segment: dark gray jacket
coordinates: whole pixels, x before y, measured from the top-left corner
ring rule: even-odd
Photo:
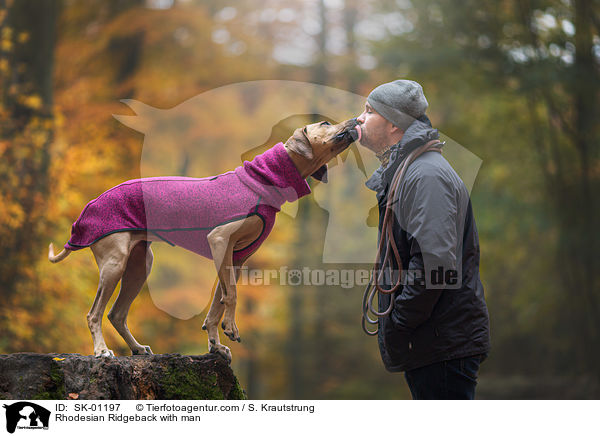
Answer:
[[[394,307],[390,315],[379,318],[378,341],[385,368],[393,372],[410,370],[440,361],[480,354],[487,355],[490,349],[489,318],[479,274],[479,244],[477,231],[468,192],[463,182],[443,156],[435,151],[421,154],[408,168],[393,206],[395,215],[393,233],[398,248],[405,277],[404,285],[392,295],[379,294],[379,310],[384,311],[390,305],[390,298],[394,298]],[[396,170],[405,156],[417,147],[439,136],[437,130],[432,128],[428,118],[424,116],[412,123],[399,143],[393,146],[388,166],[378,168],[365,185],[376,192],[379,205],[379,234],[381,229],[390,184]],[[387,289],[398,277],[397,264],[393,261],[393,268],[384,268],[382,286]]]

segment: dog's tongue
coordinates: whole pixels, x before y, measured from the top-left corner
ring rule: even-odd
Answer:
[[[354,140],[356,140],[360,141],[362,134],[361,128],[360,125],[356,125],[355,128],[358,134],[357,138]]]
[[[361,137],[361,132],[360,127],[358,124],[356,127],[347,132],[349,133],[346,134],[349,134],[353,142],[358,140],[359,142]]]

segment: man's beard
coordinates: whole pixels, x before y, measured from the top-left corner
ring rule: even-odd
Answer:
[[[383,143],[382,139],[377,140],[377,138],[372,138],[370,134],[368,133],[363,129],[361,133],[361,139],[359,142],[360,144],[370,150],[374,153],[377,153],[379,143]]]
[[[372,149],[372,144],[370,140],[370,135],[367,134],[365,130],[361,126],[361,137],[359,141],[360,144],[366,148],[374,152],[376,151]]]

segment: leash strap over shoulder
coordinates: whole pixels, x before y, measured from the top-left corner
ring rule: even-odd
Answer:
[[[393,233],[393,219],[394,215],[393,208],[394,201],[400,201],[397,197],[401,183],[410,164],[423,153],[435,151],[441,153],[441,147],[443,143],[438,140],[431,140],[411,152],[403,161],[396,171],[392,180],[388,194],[376,258],[372,271],[369,283],[365,290],[363,298],[363,307],[362,328],[369,336],[378,334],[378,328],[373,331],[369,331],[366,324],[374,325],[378,323],[378,318],[389,314],[393,308],[394,299],[390,298],[390,304],[384,312],[378,312],[373,307],[373,300],[376,293],[392,294],[402,287],[402,263]],[[391,270],[393,266],[390,256],[390,250],[398,267],[398,277],[396,283],[389,289],[385,289],[380,286],[383,270],[387,264]],[[370,314],[375,315],[375,319],[370,318]]]

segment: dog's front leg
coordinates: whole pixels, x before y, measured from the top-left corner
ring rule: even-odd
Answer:
[[[210,246],[212,256],[218,273],[219,285],[215,293],[211,306],[211,310],[214,310],[213,316],[207,316],[206,328],[210,331],[214,322],[218,323],[222,313],[225,314],[222,325],[225,334],[233,341],[240,341],[239,332],[235,323],[235,312],[237,299],[236,290],[236,285],[237,273],[234,269],[233,262],[233,251],[237,238],[234,234],[241,226],[240,222],[231,223],[215,228],[209,233],[207,238]],[[209,348],[216,347],[218,353],[224,346],[217,347],[218,333],[212,339],[209,332]],[[222,312],[218,309],[214,308],[215,304],[219,304],[223,306]],[[212,341],[216,341],[213,345]]]

